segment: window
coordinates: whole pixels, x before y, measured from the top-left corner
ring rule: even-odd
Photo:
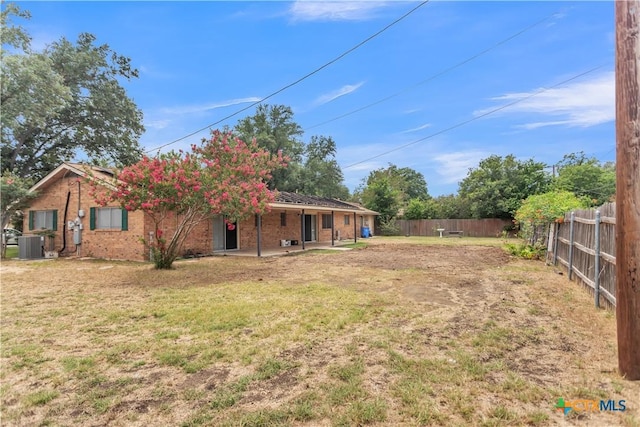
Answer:
[[[128,214],[126,210],[121,208],[111,207],[98,208],[92,207],[90,210],[90,230],[100,229],[121,230],[128,230]]]
[[[350,225],[350,215],[346,214],[348,215],[344,215],[344,225]]]
[[[35,230],[46,229],[56,231],[57,229],[57,210],[45,210],[41,211],[29,211],[29,230]]]
[[[282,212],[280,215],[280,219],[281,225],[282,227],[286,227],[287,223],[286,218],[286,212]]]
[[[332,216],[328,214],[322,214],[322,228],[324,229],[328,229],[332,228]]]

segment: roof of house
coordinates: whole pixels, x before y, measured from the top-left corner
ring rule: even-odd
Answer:
[[[340,200],[325,197],[305,195],[289,192],[278,192],[276,195],[275,202],[279,203],[314,206],[353,210],[354,205],[345,202]]]
[[[377,212],[372,210],[365,207],[358,203],[352,202],[343,202],[358,208],[365,213],[373,215],[381,215]]]
[[[377,212],[367,209],[358,204],[354,203],[326,197],[304,195],[296,193],[283,191],[276,193],[276,197],[271,206],[277,208],[290,208],[294,206],[297,208],[306,208],[329,211],[336,210],[355,212],[362,214],[378,215]],[[30,191],[35,191],[45,189],[55,180],[70,176],[76,176],[84,178],[89,178],[101,181],[101,183],[108,186],[112,185],[114,176],[114,170],[112,169],[84,164],[64,162],[32,187]]]
[[[30,191],[35,191],[44,189],[57,179],[61,179],[70,176],[75,176],[85,178],[92,178],[102,181],[105,185],[109,185],[112,183],[114,176],[114,172],[112,169],[84,164],[64,162],[30,188]]]

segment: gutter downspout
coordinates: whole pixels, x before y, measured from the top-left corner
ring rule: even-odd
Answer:
[[[66,242],[67,222],[67,218],[70,199],[71,193],[71,191],[68,191],[67,198],[65,206],[63,222],[63,235],[62,233],[63,244],[62,248],[57,252],[60,256],[62,253],[66,248]]]

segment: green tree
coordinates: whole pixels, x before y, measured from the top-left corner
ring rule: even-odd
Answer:
[[[562,161],[558,165],[558,175],[554,182],[554,188],[558,190],[563,190],[572,192],[581,198],[583,196],[589,199],[591,206],[599,206],[612,200],[616,191],[616,179],[615,164],[611,163],[602,164],[595,158],[587,158],[583,152],[569,154],[564,156]]]
[[[524,238],[528,240],[531,245],[535,245],[541,241],[543,243],[546,235],[546,231],[549,225],[555,222],[562,222],[566,213],[574,209],[584,208],[588,206],[589,200],[583,197],[577,197],[574,193],[567,191],[552,191],[545,193],[536,195],[532,195],[525,199],[520,207],[515,214],[515,220],[520,226]]]
[[[11,25],[11,16],[28,18],[29,14],[9,5],[2,13],[2,46],[12,47],[13,51],[2,55],[2,79],[0,99],[2,103],[2,127],[0,153],[2,170],[9,170],[22,177],[41,178],[65,160],[69,160],[81,152],[92,160],[106,159],[118,166],[130,164],[138,160],[142,153],[137,140],[144,130],[141,112],[127,95],[118,80],[135,78],[139,74],[131,65],[129,58],[117,54],[106,45],[95,46],[95,36],[85,33],[81,34],[75,44],[63,38],[51,45],[41,52],[33,52],[29,45],[29,36],[20,28]]]
[[[468,202],[471,216],[477,218],[500,218],[511,219],[525,198],[531,195],[543,193],[548,189],[550,182],[550,175],[544,171],[545,164],[533,160],[519,161],[512,154],[504,157],[493,155],[481,161],[478,167],[470,170],[467,176],[460,184],[459,195]]]
[[[4,229],[9,223],[13,215],[14,215],[27,206],[29,200],[35,198],[37,194],[29,191],[31,184],[30,180],[17,176],[9,171],[4,170],[0,179],[0,205],[2,228]],[[5,240],[3,238],[2,253],[3,258],[6,252]]]
[[[407,206],[404,211],[403,217],[408,220],[412,220],[425,219],[429,218],[429,213],[428,211],[429,207],[428,202],[418,198],[412,198],[409,202]]]
[[[399,189],[404,193],[406,201],[407,200],[415,199],[426,200],[430,199],[428,192],[427,184],[423,174],[414,170],[414,169],[408,167],[398,168],[394,165],[390,165],[389,169],[391,174],[397,176],[399,179]]]
[[[12,21],[12,17],[18,17],[24,19],[30,19],[31,15],[28,11],[22,10],[14,3],[5,3],[0,14],[0,41],[3,46],[9,46],[24,51],[22,52],[29,50],[31,40],[25,29],[19,26],[14,25]],[[4,54],[3,50],[0,50],[0,58]]]
[[[400,209],[406,209],[411,199],[418,199],[424,201],[429,199],[426,182],[422,174],[408,167],[400,168],[390,163],[387,168],[382,168],[371,171],[368,176],[359,187],[354,195],[354,199],[361,202],[366,206],[373,210],[380,211],[367,205],[384,193],[386,195],[379,200],[386,200],[383,210],[390,212],[391,208],[396,209],[388,218],[395,217]],[[373,197],[376,193],[379,196]],[[375,203],[379,205],[380,201]],[[393,196],[393,200],[389,199]]]
[[[452,194],[447,195],[442,195],[429,200],[427,203],[427,211],[426,209],[427,218],[438,219],[464,219],[470,217],[468,202],[460,196]]]
[[[428,195],[427,184],[422,174],[408,167],[400,168],[393,164],[389,164],[388,168],[382,168],[372,171],[366,179],[366,186],[370,185],[375,182],[382,179],[386,180],[391,187],[395,190],[400,198],[398,202],[401,206],[405,206],[412,199],[417,198],[423,200],[427,200],[430,196]]]
[[[304,194],[335,198],[345,200],[349,198],[349,190],[343,183],[343,174],[335,158],[336,154],[336,145],[331,137],[319,136],[312,136],[310,141],[305,148],[305,159],[304,166],[301,171],[301,185],[300,189]]]
[[[262,104],[257,107],[254,115],[240,120],[234,128],[234,132],[244,141],[250,141],[255,139],[259,147],[273,154],[281,153],[288,158],[288,167],[274,172],[269,184],[269,188],[284,191],[295,191],[301,189],[301,164],[304,151],[304,144],[300,139],[303,133],[302,128],[294,121],[292,109],[287,106]]]
[[[372,171],[355,193],[353,199],[360,202],[365,206],[380,213],[380,223],[388,223],[397,216],[402,208],[405,212],[405,218],[410,201],[414,199],[424,202],[429,199],[426,182],[422,174],[408,167],[400,168],[390,163],[387,168],[383,168]],[[414,211],[408,215],[418,215],[423,203],[413,202]]]
[[[360,192],[359,196],[364,206],[369,209],[376,211],[380,214],[379,218],[381,222],[386,223],[395,218],[400,207],[400,195],[398,190],[391,185],[389,177],[382,176],[375,179]]]

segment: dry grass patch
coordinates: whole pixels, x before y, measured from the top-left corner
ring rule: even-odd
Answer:
[[[473,239],[375,238],[353,251],[318,253],[274,258],[218,257],[179,262],[175,271],[156,271],[146,264],[62,259],[46,262],[5,261],[2,265],[2,363],[0,395],[3,425],[181,425],[185,426],[362,425],[548,425],[557,423],[632,426],[638,423],[640,385],[616,375],[615,320],[608,312],[592,308],[590,297],[540,262],[515,261],[488,241],[476,246]],[[627,400],[627,412],[592,414],[579,419],[566,418],[553,407],[557,397]]]

